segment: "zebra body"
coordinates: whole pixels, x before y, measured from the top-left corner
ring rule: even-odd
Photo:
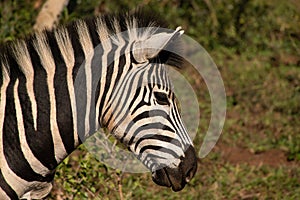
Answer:
[[[181,121],[175,101],[176,97],[172,91],[172,86],[167,76],[166,65],[173,55],[161,51],[161,49],[182,33],[180,28],[172,33],[157,32],[156,20],[143,18],[139,12],[132,15],[109,16],[97,17],[92,19],[76,21],[68,26],[59,28],[55,30],[37,33],[25,40],[19,40],[1,49],[0,72],[1,93],[0,98],[0,199],[15,199],[19,198],[36,199],[45,197],[51,190],[55,169],[60,162],[88,137],[100,128],[107,128],[114,136],[128,147],[146,167],[152,171],[153,179],[157,184],[172,187],[174,191],[181,190],[184,186],[193,176],[196,170],[196,159],[192,143]],[[140,31],[138,27],[146,27]]]

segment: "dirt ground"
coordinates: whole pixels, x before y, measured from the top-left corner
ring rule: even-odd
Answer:
[[[234,146],[236,147],[232,147],[221,143],[218,143],[215,147],[214,151],[220,153],[223,160],[233,164],[238,164],[245,163],[251,165],[257,166],[266,165],[274,167],[287,166],[300,166],[300,162],[293,161],[289,161],[285,152],[279,149],[272,149],[257,153],[253,153],[248,149],[240,147]]]

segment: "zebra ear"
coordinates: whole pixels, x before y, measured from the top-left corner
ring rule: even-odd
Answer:
[[[133,56],[135,60],[139,63],[143,63],[148,61],[150,59],[155,57],[174,39],[182,35],[184,32],[181,27],[177,27],[175,31],[172,33],[168,33],[162,32],[164,33],[158,33],[153,35],[147,39],[142,41],[138,41],[134,43],[133,48]]]

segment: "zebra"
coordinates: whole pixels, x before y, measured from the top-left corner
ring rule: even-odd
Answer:
[[[104,15],[86,19],[77,20],[67,25],[56,28],[35,33],[27,38],[14,41],[1,47],[0,60],[0,165],[0,199],[41,199],[48,195],[51,190],[56,167],[73,151],[89,137],[100,128],[105,128],[118,140],[122,143],[151,171],[153,181],[157,184],[162,186],[171,187],[173,191],[181,191],[193,177],[197,169],[197,160],[195,150],[192,142],[181,119],[176,97],[172,89],[172,84],[167,73],[167,66],[179,67],[183,64],[178,56],[163,49],[167,46],[178,48],[179,40],[184,31],[179,27],[173,32],[161,31],[156,27],[166,27],[165,23],[155,16],[147,14],[141,10],[130,14]]]

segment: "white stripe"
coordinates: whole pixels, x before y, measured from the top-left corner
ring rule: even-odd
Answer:
[[[3,82],[1,87],[0,96],[0,145],[0,168],[4,178],[8,185],[10,185],[16,193],[18,193],[22,192],[23,188],[21,187],[24,187],[20,184],[21,182],[26,183],[12,172],[9,168],[6,161],[3,150],[3,128],[5,115],[6,95],[6,90],[10,80],[9,77],[8,71],[6,70],[6,66],[2,62],[2,66]],[[16,185],[15,187],[13,186]]]
[[[9,198],[5,192],[3,191],[1,187],[0,188],[0,199],[9,199]]]
[[[150,92],[151,92],[149,88],[150,87],[144,87],[146,90],[146,92],[143,100],[147,103],[151,103],[148,101],[151,101],[150,96]],[[145,91],[144,90],[142,94],[144,94]],[[154,101],[153,104],[151,105],[154,105]],[[138,95],[141,96],[143,95]]]
[[[37,103],[35,98],[34,89],[34,71],[31,59],[26,45],[24,41],[20,41],[13,45],[13,50],[15,58],[21,70],[22,71],[26,78],[26,87],[30,101],[32,109],[32,113],[34,129],[37,130]]]
[[[120,81],[125,76],[128,71],[130,67],[131,61],[130,56],[131,44],[127,40],[128,43],[123,53],[124,53],[125,57],[125,64],[123,69],[123,73],[121,74]],[[116,19],[114,19],[114,24],[116,35],[116,39],[117,37],[118,44],[120,48],[124,47],[126,44],[126,42],[124,36],[124,32],[121,32],[121,27],[120,29],[119,21]],[[117,57],[115,56],[115,58],[119,58]]]
[[[149,130],[148,134],[154,133],[152,134],[157,134],[157,132],[163,132],[165,135],[178,140],[180,141],[180,140],[175,133],[168,131],[162,130],[164,124],[169,127],[173,127],[172,126],[168,120],[163,117],[159,116],[154,116],[152,117],[144,118],[138,121],[131,127],[126,136],[124,139],[124,141],[129,141],[132,137],[134,132],[139,128],[145,125],[150,124],[161,122],[163,125],[161,125],[160,129],[156,129],[156,131],[150,132]],[[135,136],[138,138],[143,137],[144,134],[146,134],[142,131]],[[121,130],[127,127],[122,127],[122,125],[120,125],[118,129],[119,130],[120,128],[120,132],[121,132],[125,130]],[[147,128],[147,127],[148,126],[144,127]],[[132,118],[134,118],[133,116]]]
[[[178,155],[178,157],[184,155],[183,149],[173,144],[168,142],[162,141],[155,139],[148,139],[141,141],[138,146],[135,152],[136,153],[140,153],[140,151],[143,147],[151,145],[151,146],[153,145],[167,149],[171,149],[170,150],[175,152],[176,155]],[[174,158],[175,157],[171,154],[164,152],[160,150],[151,150],[153,149],[147,151],[153,151],[158,152],[154,154],[160,156],[167,159],[172,158]]]
[[[6,90],[10,80],[8,72],[6,69],[6,66],[2,63],[1,67],[2,71],[2,76],[3,81],[1,86],[0,95],[0,132],[0,168],[2,168],[2,161],[5,159],[4,156],[2,158],[3,152],[3,136],[2,138],[3,133],[3,129],[5,114],[6,96]]]
[[[105,86],[108,63],[107,57],[112,48],[112,46],[107,29],[107,27],[105,23],[99,18],[98,18],[96,23],[97,31],[99,38],[100,41],[103,49],[102,62],[101,64],[102,72],[100,79],[100,92],[99,96],[97,100],[96,107],[96,126],[98,123],[99,116],[103,116],[101,115],[104,113],[99,113],[100,109],[101,109],[101,112],[105,109],[104,108],[100,108],[100,104],[101,100],[105,94],[103,94],[104,88]]]
[[[4,169],[6,162],[4,155],[3,148],[3,129],[5,113],[6,95],[6,89],[10,80],[9,81],[9,76],[7,71],[3,63],[2,63],[1,69],[2,67],[2,76],[3,82],[1,86],[0,93],[0,168],[2,172],[4,179],[5,174]],[[5,192],[0,188],[0,195],[1,199],[8,198]]]
[[[63,28],[59,30],[54,32],[57,42],[58,45],[63,58],[66,64],[67,70],[67,83],[70,96],[70,101],[71,105],[73,122],[74,130],[74,147],[78,146],[79,142],[78,143],[77,116],[77,112],[75,94],[74,85],[72,76],[73,68],[75,63],[74,52],[71,41],[68,34],[67,29]]]
[[[52,185],[51,183],[46,182],[42,182],[36,181],[28,182],[25,180],[16,175],[9,167],[5,159],[1,164],[1,170],[4,178],[8,185],[15,191],[19,198],[22,198],[24,194],[26,195],[27,193],[26,199],[31,199],[28,197],[37,197],[33,199],[40,199],[46,196],[50,192]],[[33,196],[30,195],[30,193],[40,190],[38,195],[36,194]],[[4,156],[3,154],[0,156]]]
[[[77,25],[77,29],[79,37],[79,40],[81,44],[85,57],[85,67],[84,65],[86,80],[86,93],[87,101],[85,117],[85,137],[87,137],[90,130],[90,124],[89,122],[91,105],[92,89],[92,71],[91,66],[93,55],[94,52],[93,47],[86,23],[83,21],[78,21]]]
[[[20,140],[21,146],[22,151],[24,156],[30,165],[33,171],[44,176],[45,176],[49,173],[49,169],[44,166],[33,154],[26,140],[25,130],[24,125],[23,117],[18,91],[19,80],[17,79],[14,86],[14,99],[16,114],[17,122],[17,126]]]
[[[114,70],[111,79],[111,85],[108,90],[106,96],[104,103],[106,106],[109,100],[109,96],[110,96],[115,85],[114,85],[117,81],[116,79],[118,74],[119,68],[119,64],[120,56],[121,51],[125,44],[125,42],[122,36],[122,34],[117,34],[113,36],[114,40],[113,40],[116,44],[118,49],[114,50],[114,60],[109,60],[107,61],[110,63],[106,63],[109,65],[112,61],[114,61]],[[114,22],[114,26],[115,30],[117,33],[120,32],[120,28],[118,23],[115,18]],[[122,79],[122,76],[119,78]],[[106,55],[105,60],[107,57]],[[104,67],[109,67],[107,66],[106,66]],[[125,74],[124,72],[123,75]]]
[[[132,86],[132,90],[136,92],[136,91],[139,86],[141,90],[140,90],[139,94],[135,100],[134,98],[134,102],[131,109],[133,110],[133,109],[137,107],[140,102],[143,98],[143,95],[145,87],[143,87],[143,84],[147,84],[147,78],[148,74],[143,72],[145,71],[143,70],[141,70],[130,79],[132,79],[134,78]],[[142,85],[139,85],[139,80],[141,75],[143,75]],[[132,91],[128,91],[128,90],[127,86],[126,89],[123,91],[129,92],[132,96],[133,97],[134,93],[133,95]],[[128,106],[127,109],[129,106],[129,104],[132,99],[133,98],[128,98],[131,100],[127,102]],[[122,94],[120,92],[118,98],[122,98]],[[129,86],[129,84],[126,85]]]
[[[138,82],[138,80],[142,71],[138,71],[137,73],[133,73],[126,77],[122,80],[119,80],[119,83],[115,90],[119,92],[116,93],[116,91],[110,100],[114,102],[110,102],[112,105],[113,111],[114,112],[109,114],[112,115],[111,122],[115,124],[108,124],[108,128],[111,130],[113,127],[110,125],[114,125],[119,123],[128,110],[130,103],[134,95],[133,91],[129,91],[130,82],[133,82],[132,86],[133,90],[137,88]],[[124,119],[128,121],[122,121],[122,124],[126,124],[131,122],[132,119],[130,119],[127,117]],[[127,94],[129,94],[129,96],[127,100],[123,96]],[[105,119],[106,121],[111,116],[107,115],[106,114]],[[143,94],[143,88],[141,88],[140,94]],[[122,135],[121,131],[119,137],[122,137],[123,133]],[[122,128],[126,129],[126,127],[123,127],[119,129],[121,130]],[[133,102],[135,103],[138,101],[136,100]]]
[[[131,19],[133,20],[126,20],[126,25],[128,29],[129,41],[134,42],[134,41],[138,41],[139,37],[138,36],[137,23],[136,19]]]
[[[188,145],[193,145],[193,144],[185,128],[181,119],[176,117],[177,116],[181,117],[180,116],[179,113],[178,113],[176,108],[174,107],[171,108],[170,118],[174,123],[175,127],[174,128],[179,132],[177,133],[182,140],[182,142],[185,142],[184,146],[185,145],[190,144]],[[175,113],[173,116],[173,112]]]
[[[55,94],[54,81],[55,69],[55,65],[51,51],[49,45],[47,44],[46,37],[44,33],[40,33],[34,41],[33,44],[40,58],[42,64],[47,73],[47,81],[49,93],[50,109],[50,124],[53,142],[54,144],[55,158],[58,163],[64,159],[67,154],[67,153],[63,144],[62,139],[60,136],[58,127],[57,123],[56,110],[56,101]]]
[[[164,164],[172,168],[177,168],[181,162],[179,158],[175,158],[172,154],[167,153],[160,150],[148,149],[146,150],[140,155],[140,148],[137,148],[139,149],[135,152],[136,154],[136,156],[140,156],[140,159],[141,161],[149,164],[148,166],[150,166],[150,164],[154,162],[159,165]],[[162,141],[150,139],[149,140],[145,140],[141,142],[139,146],[141,147],[141,148],[145,146],[152,145],[160,146],[165,148],[170,149],[176,153],[178,155],[184,155],[184,153],[181,148],[178,148],[178,147],[174,145],[170,145],[170,143]],[[162,157],[163,158],[154,158],[151,163],[151,160],[150,162],[146,160],[145,160],[149,154],[154,154],[154,155]]]
[[[130,147],[131,151],[134,152],[135,144],[140,138],[149,138],[152,136],[150,135],[160,136],[164,136],[172,138],[174,138],[174,140],[180,141],[176,134],[174,132],[166,131],[163,130],[159,131],[157,129],[153,128],[149,129],[146,129],[142,130],[136,135],[134,140]],[[138,128],[142,125],[137,125],[136,128]],[[147,122],[146,118],[144,121],[145,122]],[[129,141],[128,138],[127,141]],[[129,139],[131,139],[130,137]]]
[[[3,176],[3,177],[7,183],[18,195],[18,196],[22,195],[25,191],[26,187],[27,187],[31,184],[30,183],[17,176],[9,167],[5,159],[2,164],[1,162],[1,169]],[[3,154],[0,156],[4,156]]]

